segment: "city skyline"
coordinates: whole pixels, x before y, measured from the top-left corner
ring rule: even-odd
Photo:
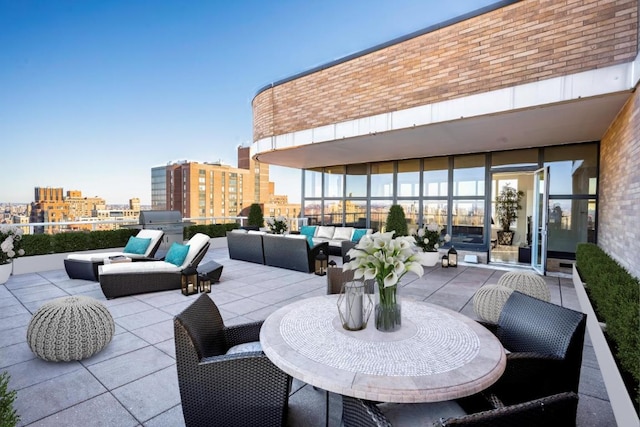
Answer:
[[[180,159],[236,165],[236,147],[252,143],[252,99],[259,89],[267,84],[493,3],[485,0],[445,4],[435,1],[397,1],[392,5],[384,1],[324,2],[320,4],[286,1],[271,3],[251,1],[225,3],[164,1],[160,2],[19,2],[0,0],[0,47],[0,137],[3,155],[4,184],[0,188],[1,202],[30,203],[34,187],[60,187],[71,190],[79,189],[88,196],[99,195],[113,204],[124,204],[129,198],[138,197],[144,205],[150,204],[151,168]],[[287,194],[293,202],[300,199],[299,171],[271,166],[271,180],[276,183],[276,194]]]

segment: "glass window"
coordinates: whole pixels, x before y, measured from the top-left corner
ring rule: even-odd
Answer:
[[[305,170],[305,194],[304,196],[308,198],[320,198],[322,195],[322,173],[317,170]]]
[[[393,197],[393,162],[385,162],[383,163],[376,163],[371,166],[371,197]]]
[[[423,195],[430,197],[446,197],[448,194],[448,158],[434,158],[424,159],[423,168]]]
[[[451,231],[452,243],[476,244],[482,244],[484,233],[484,219],[485,203],[484,199],[476,199],[474,200],[457,200],[453,202],[452,211],[452,221],[453,223]]]
[[[422,225],[428,224],[434,222],[439,225],[446,228],[447,224],[448,206],[447,200],[443,199],[444,200],[431,200],[423,202],[423,208]]]
[[[359,228],[366,228],[367,220],[367,204],[365,200],[347,200],[345,203],[345,226],[353,226]]]
[[[453,196],[484,196],[485,162],[485,155],[474,155],[472,156],[462,156],[454,158],[453,185]]]
[[[420,167],[420,161],[416,159],[414,160],[404,160],[398,162],[397,187],[397,197],[419,197]]]
[[[343,217],[342,200],[325,200],[324,206],[324,211],[323,218],[324,218],[323,225],[330,225],[343,226]]]
[[[343,197],[343,193],[344,173],[345,169],[344,166],[337,166],[335,167],[325,168],[324,173],[324,197]]]
[[[386,221],[390,208],[393,203],[392,200],[372,200],[371,203],[370,220],[370,224],[371,228],[375,231],[385,231],[386,225]]]
[[[356,164],[346,166],[346,193],[347,197],[366,197],[367,193],[367,177],[368,169],[366,164]]]
[[[396,202],[403,208],[407,224],[409,229],[417,229],[418,225],[419,206],[419,202],[416,198],[416,200],[403,200]]]
[[[560,252],[575,253],[577,244],[583,242],[595,242],[595,224],[596,204],[595,200],[549,199],[548,226],[548,250],[554,252]]]
[[[321,223],[322,206],[319,201],[305,201],[303,208],[303,213],[304,217],[308,218],[308,225],[316,225]]]
[[[597,171],[597,144],[581,144],[577,145],[546,148],[544,150],[544,162],[545,166],[549,166],[549,175],[550,195],[569,195],[588,194],[595,195],[596,191]]]

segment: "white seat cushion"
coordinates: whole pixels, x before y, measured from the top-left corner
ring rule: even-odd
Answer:
[[[261,345],[259,341],[253,341],[255,342],[250,342],[237,345],[232,347],[227,351],[227,355],[231,354],[251,352],[255,352],[262,351]]]
[[[336,240],[351,240],[351,237],[353,233],[354,228],[352,227],[337,227],[334,232],[333,238],[331,239]]]
[[[150,238],[151,240],[143,256],[146,257],[150,256],[151,252],[158,242],[163,236],[164,232],[160,230],[146,229],[141,229],[135,237],[142,238]]]
[[[99,267],[99,275],[118,274],[129,274],[138,273],[142,274],[146,273],[169,272],[179,272],[183,269],[175,265],[164,261],[150,261],[146,262],[124,263],[107,264]]]
[[[332,239],[335,231],[336,227],[332,226],[319,226],[315,236],[317,238]]]
[[[193,260],[201,249],[210,241],[210,237],[208,235],[201,233],[197,233],[185,244],[189,245],[189,250],[183,262],[180,267],[180,271],[181,270],[188,266]]]

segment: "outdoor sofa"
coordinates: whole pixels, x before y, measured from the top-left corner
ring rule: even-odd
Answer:
[[[342,242],[352,242],[355,246],[364,235],[372,234],[373,230],[369,228],[359,228],[348,226],[343,227],[335,226],[312,226],[302,226],[299,233],[311,238],[315,244],[324,243],[324,242],[328,243],[330,255],[342,255]]]
[[[327,242],[315,243],[302,234],[291,234],[279,235],[258,231],[233,230],[227,233],[227,241],[230,258],[240,260],[252,262],[309,273],[315,271],[315,258],[322,250],[326,256],[329,250]]]
[[[210,237],[202,233],[196,233],[184,246],[174,243],[165,256],[165,260],[159,261],[135,262],[127,262],[103,265],[99,267],[99,281],[104,295],[109,299],[124,296],[152,292],[176,289],[180,289],[182,271],[188,268],[196,268],[208,250],[210,242]],[[181,251],[184,256],[181,263],[172,255]]]
[[[143,261],[153,259],[154,256],[161,244],[164,233],[160,230],[146,229],[141,229],[135,237],[132,236],[123,251],[100,252],[88,253],[73,253],[68,255],[64,262],[65,269],[69,277],[73,279],[81,279],[94,281],[98,281],[98,267],[104,264],[106,260],[116,257],[124,256],[133,260],[131,261]]]

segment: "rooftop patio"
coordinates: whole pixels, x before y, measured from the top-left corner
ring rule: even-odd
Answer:
[[[98,283],[69,279],[61,265],[59,270],[11,276],[6,286],[0,286],[0,371],[7,370],[11,376],[10,388],[18,391],[15,407],[21,417],[20,425],[41,426],[83,426],[88,425],[147,426],[184,426],[176,372],[172,317],[189,305],[198,295],[184,297],[178,290],[106,300]],[[293,301],[326,293],[326,277],[228,259],[227,247],[213,247],[202,261],[214,260],[224,265],[221,281],[213,287],[211,295],[228,325],[264,319],[273,311]],[[60,297],[80,294],[102,300],[111,313],[116,324],[115,336],[105,349],[90,358],[77,362],[57,363],[40,360],[30,350],[26,341],[26,330],[32,314],[45,302]],[[486,284],[496,283],[505,270],[479,265],[461,265],[457,268],[427,268],[422,279],[410,274],[403,278],[401,295],[450,308],[473,318],[472,298],[476,290]],[[588,334],[585,340],[577,423],[580,427],[616,424]],[[289,404],[289,426],[320,426],[325,424],[324,392],[294,381]],[[551,301],[573,309],[580,309],[571,279],[563,277],[544,277],[551,290]],[[330,426],[340,426],[341,400],[339,396],[330,394]]]

